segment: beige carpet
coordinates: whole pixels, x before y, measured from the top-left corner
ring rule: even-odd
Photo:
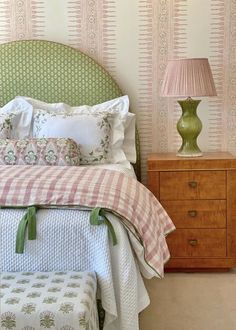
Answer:
[[[141,313],[140,320],[140,330],[236,330],[236,269],[228,273],[172,273],[166,274],[164,279],[160,280],[156,279],[144,281],[150,295],[151,303],[149,307]]]

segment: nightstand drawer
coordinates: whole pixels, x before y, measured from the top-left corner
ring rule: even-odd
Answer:
[[[177,171],[175,172],[171,171],[169,172],[160,172],[160,200],[174,200],[209,199],[226,199],[226,175],[225,171]]]
[[[186,201],[162,201],[161,203],[174,223],[177,228],[226,228],[226,200],[196,200]]]
[[[167,237],[167,243],[172,257],[226,257],[226,229],[177,229],[175,232],[171,233],[170,238]]]

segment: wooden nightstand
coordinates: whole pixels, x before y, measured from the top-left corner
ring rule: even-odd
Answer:
[[[203,157],[189,158],[178,157],[172,153],[165,153],[153,154],[148,157],[148,187],[159,200],[173,221],[177,229],[167,237],[167,241],[171,254],[171,259],[166,265],[166,270],[193,270],[216,269],[222,270],[236,267],[236,158],[229,153],[225,152],[217,153],[205,153]]]

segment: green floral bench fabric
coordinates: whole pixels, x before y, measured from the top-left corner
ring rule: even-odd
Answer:
[[[33,330],[44,329],[71,330],[78,330],[80,329],[93,330],[99,329],[96,296],[97,285],[95,272],[8,272],[1,274],[0,308],[1,314],[1,329]]]

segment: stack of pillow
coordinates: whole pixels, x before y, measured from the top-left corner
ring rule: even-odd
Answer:
[[[135,163],[136,159],[135,134],[135,115],[129,112],[129,101],[128,96],[123,96],[97,105],[91,106],[86,105],[75,107],[62,103],[49,104],[41,101],[26,97],[17,97],[2,108],[0,114],[0,164],[29,164],[52,165],[89,165],[110,163],[111,164],[121,164],[129,168],[131,163]]]

